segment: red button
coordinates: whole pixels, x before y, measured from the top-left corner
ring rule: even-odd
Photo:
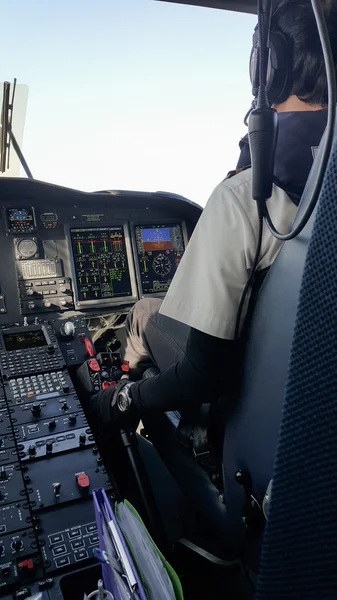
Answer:
[[[100,367],[98,361],[95,359],[91,359],[89,362],[89,368],[93,371],[97,372],[100,371]]]
[[[128,373],[130,369],[129,365],[129,361],[123,361],[122,365],[121,366],[121,370],[126,373]]]
[[[18,567],[21,569],[33,570],[34,568],[33,560],[32,559],[28,559],[23,561],[19,563],[18,562]]]
[[[89,488],[89,484],[90,484],[89,478],[87,474],[83,472],[76,476],[76,478],[77,484],[80,488],[85,489]]]

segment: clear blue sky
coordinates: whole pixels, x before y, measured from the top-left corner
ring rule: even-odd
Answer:
[[[256,21],[255,16],[146,0],[2,0],[1,38],[3,48],[0,80],[17,78],[19,83],[28,84],[29,92],[23,149],[28,163],[36,178],[84,190],[114,189],[164,190],[180,193],[203,205],[214,187],[236,163],[238,155],[238,142],[245,129],[242,120],[251,100],[248,66],[252,32]]]

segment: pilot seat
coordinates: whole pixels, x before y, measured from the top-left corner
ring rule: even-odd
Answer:
[[[220,468],[220,481],[211,465],[214,454],[207,452],[197,455],[190,439],[190,445],[182,443],[181,432],[186,433],[186,422],[179,432],[181,417],[179,412],[171,412],[144,422],[146,440],[140,441],[140,451],[146,462],[149,454],[143,451],[143,445],[152,443],[179,487],[187,503],[189,513],[183,525],[188,530],[183,535],[189,539],[198,547],[224,561],[234,561],[244,555],[246,565],[254,571],[258,570],[260,548],[265,520],[262,508],[262,501],[271,479],[284,398],[288,366],[300,288],[307,249],[316,212],[315,210],[306,226],[296,238],[285,243],[257,295],[253,312],[249,320],[243,361],[240,390],[233,410],[223,419],[226,423],[222,434]],[[294,224],[300,221],[308,205],[322,158],[323,153],[319,150],[307,182]],[[148,470],[154,489],[156,485],[156,477],[148,464]],[[207,421],[209,405],[204,405],[202,419]],[[202,442],[200,447],[205,449],[205,438]],[[202,426],[198,434],[206,429]]]

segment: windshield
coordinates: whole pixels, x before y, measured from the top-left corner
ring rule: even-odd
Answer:
[[[252,33],[256,18],[250,15],[148,0],[62,0],[52,3],[41,0],[12,0],[6,2],[2,12],[2,47],[7,50],[2,56],[2,72],[10,83],[16,77],[19,84],[27,84],[29,91],[22,149],[34,178],[87,191],[110,189],[163,190],[181,194],[203,206],[213,189],[237,164],[239,139],[247,131],[242,121],[252,101],[248,71]],[[20,109],[18,96],[14,114]]]

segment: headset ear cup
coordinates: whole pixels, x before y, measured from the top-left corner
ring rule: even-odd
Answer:
[[[250,56],[249,71],[250,79],[252,87],[252,93],[255,99],[257,97],[259,85],[259,65],[258,34],[258,26],[256,26],[254,30],[253,39],[253,44]]]
[[[293,63],[290,41],[288,43],[286,38],[281,31],[275,29],[270,32],[270,41],[269,39],[270,50],[269,61],[267,73],[267,92],[270,105],[283,102],[291,95]],[[257,97],[259,85],[258,32],[258,26],[255,27],[253,38],[253,46],[251,52],[249,70],[252,87],[252,93],[255,98]]]
[[[250,62],[250,73],[249,71],[252,88],[252,93],[254,97],[256,97],[258,93],[259,83],[259,65],[258,58],[259,54],[258,49],[257,47],[253,47],[251,51]]]
[[[293,82],[293,61],[291,44],[287,40],[281,31],[275,30],[270,33],[270,59],[268,73],[267,93],[270,104],[276,104],[284,102],[291,94]]]

